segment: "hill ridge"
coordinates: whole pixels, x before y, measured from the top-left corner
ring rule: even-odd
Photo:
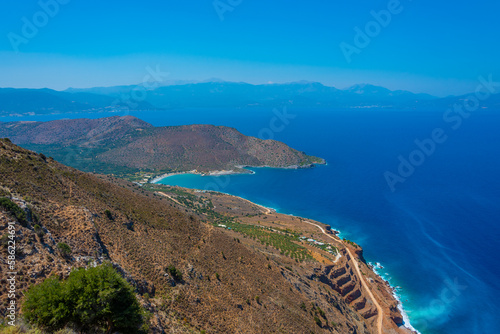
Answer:
[[[109,118],[60,120],[45,122],[13,122],[0,124],[0,137],[9,137],[14,143],[53,157],[57,160],[84,171],[119,174],[131,174],[145,172],[157,175],[167,172],[181,172],[195,169],[202,173],[217,170],[232,170],[236,172],[245,172],[237,166],[264,166],[288,168],[306,168],[325,163],[323,159],[310,156],[292,148],[281,142],[273,140],[264,140],[244,135],[234,128],[203,124],[157,127],[132,116],[114,116]]]

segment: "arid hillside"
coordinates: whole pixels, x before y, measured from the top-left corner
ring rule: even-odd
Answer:
[[[216,170],[238,170],[238,166],[262,166],[300,168],[310,167],[316,163],[325,163],[322,159],[310,156],[291,148],[285,144],[274,140],[266,140],[245,136],[234,129],[222,126],[202,125],[155,127],[137,118],[131,116],[91,119],[60,120],[47,122],[22,122],[0,123],[0,137],[8,137],[16,144],[52,157],[58,161],[81,170],[119,175],[137,173],[141,171],[160,174],[166,172],[195,170],[206,172]]]
[[[150,333],[377,333],[373,308],[365,293],[356,281],[361,279],[351,272],[341,273],[345,265],[359,260],[347,258],[342,241],[328,251],[305,244],[299,236],[305,233],[312,236],[314,232],[304,230],[298,219],[288,229],[285,217],[271,216],[252,204],[243,205],[244,199],[232,206],[234,212],[214,211],[211,198],[197,197],[180,189],[169,195],[165,189],[146,189],[131,183],[110,177],[87,174],[62,165],[49,158],[21,148],[4,139],[0,143],[0,197],[11,200],[25,213],[23,217],[6,208],[0,209],[0,233],[5,237],[8,222],[16,222],[16,262],[18,299],[22,300],[22,291],[53,274],[66,277],[72,268],[109,261],[133,284],[143,306],[150,312]],[[397,316],[388,313],[384,315],[384,328],[390,333],[398,330],[391,316],[398,322]],[[283,227],[268,228],[257,221],[272,220]],[[170,265],[176,267],[183,277],[175,277],[167,269]],[[2,283],[1,304],[6,302],[6,285]],[[339,268],[335,267],[335,254],[342,254]],[[5,238],[2,237],[2,259],[6,258]],[[71,250],[69,254],[60,247],[61,242],[67,244]],[[2,261],[1,272],[7,272],[6,263]],[[389,299],[385,302],[393,308],[396,302]],[[377,293],[381,300],[390,293]],[[377,282],[381,289],[386,289],[382,282]],[[232,223],[233,229],[226,228]]]

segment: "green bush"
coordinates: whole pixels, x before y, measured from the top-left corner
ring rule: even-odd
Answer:
[[[67,327],[73,328],[80,332],[89,333],[139,333],[143,320],[143,313],[131,287],[114,269],[111,265],[107,264],[93,268],[85,269],[81,268],[72,272],[66,281],[61,281],[56,277],[49,278],[42,283],[31,287],[26,294],[26,299],[23,305],[23,313],[29,322],[45,330],[52,332]]]
[[[173,265],[171,265],[167,267],[166,270],[172,277],[175,281],[182,281],[183,275],[182,277],[182,273]]]
[[[39,326],[44,329],[52,332],[62,328],[68,323],[68,319],[71,315],[71,313],[67,306],[65,295],[61,281],[56,277],[52,277],[47,279],[42,283],[34,286],[29,289],[26,296],[26,300],[23,306],[23,310],[26,320],[31,323]]]
[[[65,243],[59,243],[58,242],[57,247],[63,256],[66,256],[64,257],[71,255],[72,251],[70,247],[70,246]]]
[[[318,306],[317,309],[318,312],[321,317],[326,318],[326,315],[324,311]]]
[[[34,226],[34,230],[36,234],[40,237],[43,237],[45,233],[44,232],[42,228],[41,229],[40,225],[37,224]]]
[[[25,211],[21,209],[18,205],[13,202],[8,198],[4,197],[0,198],[0,207],[2,208],[11,214],[24,226],[27,224],[27,217]]]
[[[3,235],[2,236],[0,239],[0,246],[5,247],[3,246],[7,246],[10,239],[9,238],[9,234],[7,233]]]

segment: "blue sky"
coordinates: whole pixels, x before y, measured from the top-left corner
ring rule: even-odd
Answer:
[[[465,1],[396,0],[374,1],[354,0],[274,1],[252,0],[181,0],[104,1],[88,0],[5,0],[0,15],[0,87],[47,87],[57,89],[139,83],[146,74],[148,66],[170,73],[169,79],[202,80],[215,77],[226,80],[259,83],[310,80],[341,88],[358,83],[371,83],[394,89],[404,89],[438,95],[459,94],[475,90],[478,76],[492,74],[495,81],[500,81],[500,19],[500,3],[491,0]],[[393,8],[388,24],[377,23],[371,12],[379,13]],[[365,34],[367,25],[374,30],[369,30],[368,42],[355,44],[356,26]],[[348,62],[341,48],[341,43],[357,48]],[[32,23],[37,31],[27,29]],[[47,4],[45,12],[40,4]]]

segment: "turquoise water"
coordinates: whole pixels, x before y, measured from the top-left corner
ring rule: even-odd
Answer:
[[[362,245],[368,261],[381,263],[384,267],[380,271],[398,290],[412,325],[422,333],[496,333],[500,294],[500,268],[496,258],[500,251],[499,241],[500,233],[500,117],[496,112],[482,111],[473,114],[455,131],[443,119],[443,111],[432,113],[363,110],[353,111],[305,110],[288,107],[288,113],[296,116],[276,123],[274,111],[265,109],[215,110],[190,109],[132,114],[158,126],[203,123],[232,126],[248,135],[269,135],[307,153],[325,158],[329,165],[305,170],[253,169],[257,174],[213,177],[190,175],[175,176],[164,179],[164,183],[194,188],[218,190],[240,196],[282,212],[303,216],[330,224],[348,238]],[[415,140],[425,140],[439,127],[448,137],[401,183],[392,192],[384,176],[385,171],[397,172],[399,155],[408,158],[416,148]],[[54,115],[36,118],[42,120],[59,117]],[[109,115],[91,114],[85,116],[95,118]]]

